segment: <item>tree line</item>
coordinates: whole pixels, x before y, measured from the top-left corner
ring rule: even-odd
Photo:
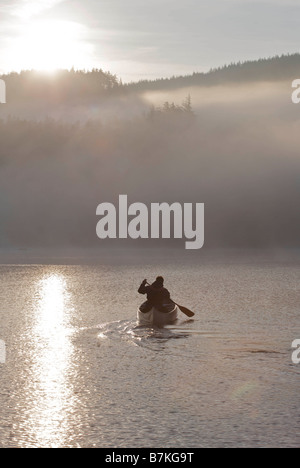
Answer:
[[[268,59],[262,59],[255,61],[240,62],[213,69],[206,73],[195,72],[191,75],[174,77],[165,79],[147,80],[124,84],[120,78],[109,72],[105,72],[101,69],[94,69],[90,71],[79,70],[60,70],[53,76],[33,71],[24,71],[0,76],[5,81],[7,89],[7,100],[11,103],[42,102],[72,103],[102,100],[107,97],[124,95],[130,93],[138,93],[148,90],[170,90],[185,87],[222,85],[228,83],[235,83],[265,81],[276,81],[288,79],[293,79],[299,75],[300,63],[300,54],[293,54],[273,57]]]

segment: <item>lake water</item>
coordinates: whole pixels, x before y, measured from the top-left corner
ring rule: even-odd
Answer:
[[[288,259],[229,255],[225,258],[183,260],[171,254],[167,259],[150,256],[147,263],[117,259],[77,264],[69,259],[65,265],[33,264],[4,264],[0,266],[0,338],[6,342],[6,363],[0,365],[1,380],[0,399],[0,447],[161,447],[197,448],[203,447],[300,447],[299,366],[291,362],[291,343],[300,336],[299,316],[300,294],[300,262],[292,256]],[[143,279],[153,280],[159,274],[164,275],[173,298],[196,313],[194,321],[181,314],[177,323],[163,329],[138,328],[135,319],[137,307],[144,300],[136,291]]]

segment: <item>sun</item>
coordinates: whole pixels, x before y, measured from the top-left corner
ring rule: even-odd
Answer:
[[[58,69],[83,68],[88,68],[88,64],[91,53],[90,45],[85,42],[83,28],[79,24],[67,21],[33,21],[26,24],[21,33],[15,40],[10,49],[10,62],[14,64],[14,68],[20,70],[36,69],[37,70],[51,72]]]

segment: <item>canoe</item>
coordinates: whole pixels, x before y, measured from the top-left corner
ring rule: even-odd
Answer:
[[[179,310],[177,304],[168,304],[164,306],[165,311],[158,310],[157,308],[153,307],[150,311],[146,312],[142,312],[142,307],[138,308],[137,316],[138,324],[144,326],[156,326],[161,327],[172,323],[176,321],[178,314]]]

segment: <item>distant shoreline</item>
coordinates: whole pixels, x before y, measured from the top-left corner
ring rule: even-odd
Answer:
[[[11,265],[116,265],[132,265],[165,263],[168,264],[178,264],[178,268],[185,265],[226,264],[232,263],[236,264],[249,263],[279,263],[300,264],[300,248],[288,248],[284,249],[280,248],[254,249],[233,249],[227,248],[221,249],[207,249],[195,253],[173,248],[120,248],[109,249],[99,248],[21,248],[17,249],[11,248],[0,248],[0,266]]]

